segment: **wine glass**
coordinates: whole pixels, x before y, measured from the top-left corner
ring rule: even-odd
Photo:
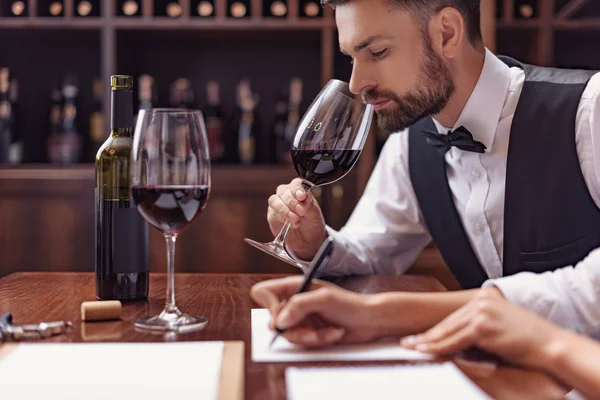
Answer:
[[[364,146],[370,127],[373,115],[373,105],[366,104],[352,94],[347,83],[337,80],[330,80],[313,102],[301,120],[294,138],[291,151],[292,160],[298,175],[303,179],[302,185],[306,190],[310,191],[315,187],[333,183],[344,177],[356,163]],[[260,243],[247,238],[243,239],[253,246],[292,265],[302,268],[306,264],[292,258],[287,252],[284,245],[285,239],[291,225],[287,220],[280,232],[271,243]]]
[[[203,328],[207,322],[206,317],[183,314],[175,304],[174,265],[175,259],[175,247],[177,236],[199,216],[206,206],[210,194],[211,182],[211,170],[209,154],[209,146],[203,117],[200,111],[180,109],[149,109],[140,111],[135,130],[132,157],[132,196],[139,212],[152,225],[162,232],[167,243],[168,259],[168,270],[165,308],[159,315],[141,318],[135,321],[135,327],[149,330],[185,332]]]

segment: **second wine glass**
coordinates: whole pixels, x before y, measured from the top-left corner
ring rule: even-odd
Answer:
[[[303,117],[296,132],[291,150],[292,160],[299,177],[303,179],[303,187],[309,191],[316,187],[333,183],[344,177],[357,162],[367,137],[373,117],[373,107],[356,98],[350,91],[348,83],[337,80],[330,80],[315,99]],[[292,224],[287,220],[280,232],[272,242],[262,243],[246,238],[245,241],[255,247],[292,265],[302,268],[305,264],[291,257],[286,250],[284,245],[286,236]]]
[[[208,322],[205,317],[185,314],[180,311],[175,302],[175,246],[177,237],[205,208],[210,194],[211,182],[211,171],[208,142],[203,118],[200,111],[177,109],[152,109],[140,111],[136,127],[132,155],[132,195],[138,210],[147,221],[163,233],[167,244],[168,258],[168,266],[166,300],[165,308],[159,315],[141,318],[135,321],[135,326],[143,329],[181,332],[201,329]]]

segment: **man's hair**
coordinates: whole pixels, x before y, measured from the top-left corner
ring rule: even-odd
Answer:
[[[480,16],[480,0],[384,0],[393,8],[408,12],[415,16],[417,20],[423,24],[425,29],[431,17],[447,6],[457,9],[462,15],[465,20],[469,41],[474,45],[479,44],[482,40]],[[328,5],[334,8],[339,5],[343,5],[353,0],[320,0],[323,6]]]

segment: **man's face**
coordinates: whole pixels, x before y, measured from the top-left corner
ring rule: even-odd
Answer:
[[[408,12],[392,9],[386,0],[353,0],[336,8],[336,21],[338,28],[341,51],[353,58],[353,70],[349,88],[356,94],[361,94],[363,101],[373,104],[378,117],[380,127],[390,133],[405,129],[424,117],[436,114],[443,110],[454,91],[454,84],[449,71],[439,55],[434,52],[428,35],[414,18]]]

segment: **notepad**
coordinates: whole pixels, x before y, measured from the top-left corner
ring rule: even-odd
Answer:
[[[379,400],[418,399],[450,399],[473,400],[492,399],[473,383],[457,368],[451,363],[430,365],[428,364],[402,366],[368,367],[306,368],[287,368],[285,373],[288,400],[329,400],[334,399],[355,400],[375,399]]]
[[[21,344],[0,359],[0,375],[2,398],[9,399],[110,400],[131,399],[155,400],[200,398],[213,400],[218,398],[223,348],[223,342],[182,342],[178,343],[110,343],[86,344]]]
[[[307,349],[290,343],[283,337],[278,338],[270,349],[269,344],[274,334],[269,328],[271,317],[267,309],[253,309],[251,314],[252,322],[252,361],[257,362],[289,362],[334,361],[406,360],[428,360],[433,358],[429,355],[401,347],[398,340],[385,341],[363,345],[341,345],[320,349]]]

